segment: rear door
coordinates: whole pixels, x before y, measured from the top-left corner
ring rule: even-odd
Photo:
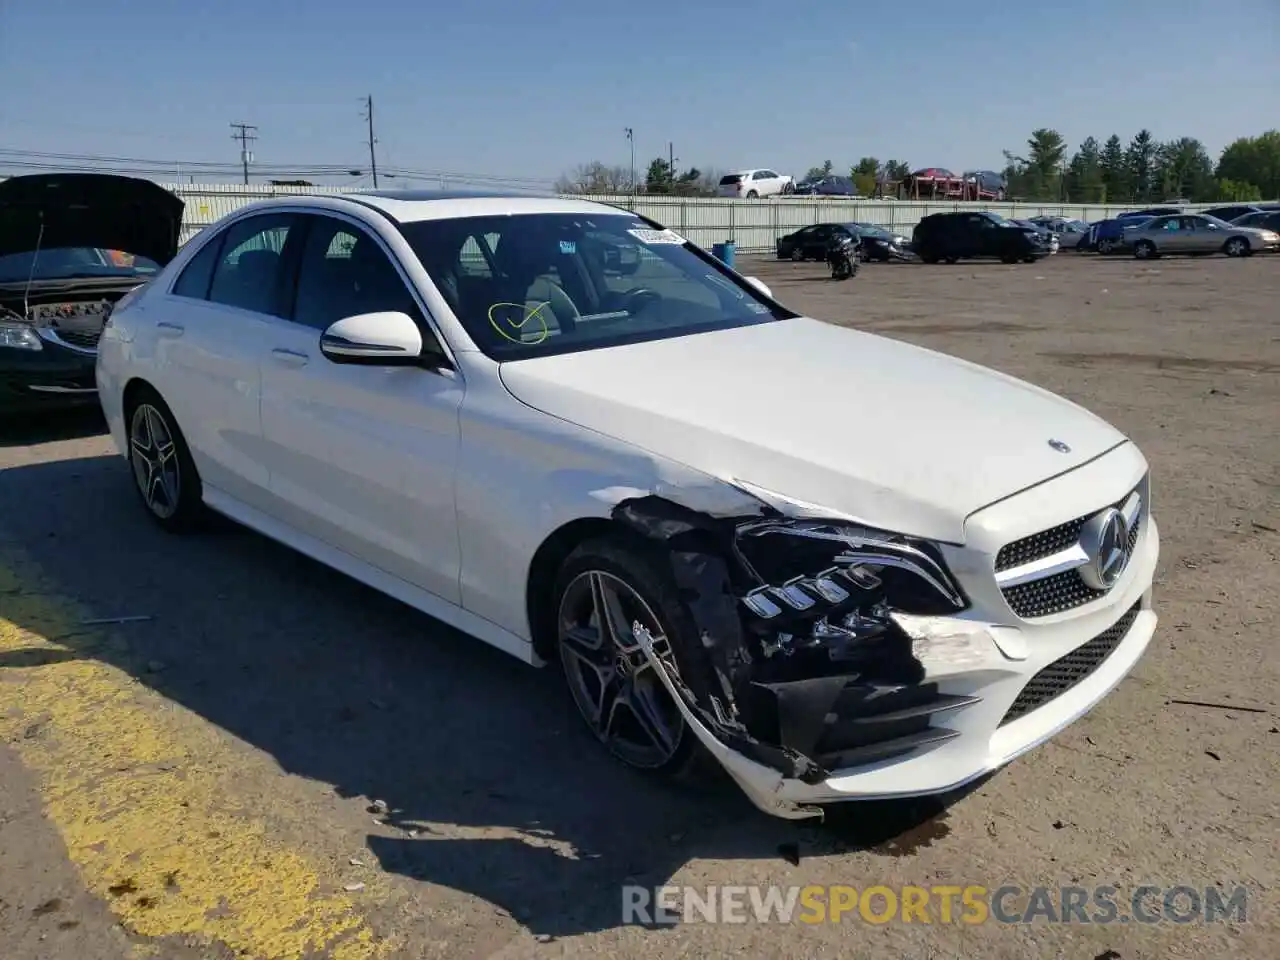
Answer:
[[[203,246],[178,277],[168,294],[158,302],[155,328],[156,386],[173,412],[205,484],[261,509],[268,496],[270,475],[263,458],[260,402],[261,380],[260,362],[266,348],[269,321],[282,313],[283,252],[300,219],[294,214],[268,213],[235,221]]]
[[[805,256],[811,258],[821,260],[825,259],[830,241],[833,235],[833,226],[826,224],[819,224],[812,228],[805,238]]]

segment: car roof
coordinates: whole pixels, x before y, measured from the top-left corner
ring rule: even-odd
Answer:
[[[400,223],[469,217],[553,213],[635,216],[622,208],[601,202],[561,198],[554,195],[523,194],[515,191],[475,191],[385,190],[337,194],[296,195],[274,198],[261,204],[266,207],[313,205],[341,208],[353,205],[375,209]]]

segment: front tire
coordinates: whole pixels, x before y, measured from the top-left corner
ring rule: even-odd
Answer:
[[[137,491],[148,514],[154,522],[169,532],[180,533],[195,529],[204,518],[202,484],[186,442],[169,408],[153,389],[145,389],[133,398],[126,412],[129,443],[129,459]]]
[[[1248,256],[1251,252],[1249,241],[1241,237],[1230,238],[1224,245],[1223,252],[1230,257],[1241,257]]]
[[[611,539],[590,541],[576,548],[564,562],[556,581],[557,643],[565,679],[576,706],[587,726],[613,756],[634,769],[663,778],[697,782],[705,779],[713,762],[691,730],[635,638],[631,624],[640,620],[653,636],[655,651],[683,677],[700,667],[698,635],[679,595],[672,577],[656,553]]]
[[[1135,258],[1145,260],[1150,259],[1154,259],[1157,254],[1156,246],[1150,240],[1139,240],[1134,247],[1134,254]]]

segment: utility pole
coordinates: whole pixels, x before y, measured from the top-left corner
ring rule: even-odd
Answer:
[[[669,150],[668,171],[669,175],[670,187],[671,193],[675,192],[676,175],[675,160],[673,144],[670,140],[668,144]]]
[[[250,132],[259,129],[254,125],[238,122],[234,122],[229,125],[236,131],[231,138],[240,142],[241,146],[241,158],[243,174],[243,183],[247,186],[249,182],[248,173],[248,166],[253,157],[249,149],[249,144],[256,140],[257,136]]]
[[[635,157],[634,134],[633,128],[627,126],[624,130],[630,145],[630,191],[632,199],[632,209],[634,209],[636,192],[637,187],[636,180]]]
[[[373,187],[378,187],[375,145],[377,141],[374,134],[374,112],[372,96],[368,95],[366,99],[368,130],[368,144]]]

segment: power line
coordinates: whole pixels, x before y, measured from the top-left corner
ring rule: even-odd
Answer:
[[[243,176],[243,182],[246,186],[249,182],[248,175],[248,166],[251,156],[248,145],[257,139],[256,135],[248,133],[259,129],[254,125],[238,122],[234,122],[229,125],[238,132],[232,135],[232,140],[238,140],[241,144],[241,161]]]

